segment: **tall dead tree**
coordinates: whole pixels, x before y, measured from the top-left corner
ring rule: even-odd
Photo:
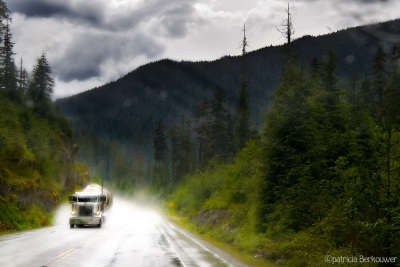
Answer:
[[[248,94],[247,89],[248,91],[247,72],[247,50],[248,44],[246,36],[246,29],[244,24],[243,33],[244,33],[243,37],[243,41],[241,42],[242,50],[242,66],[240,86],[239,93],[239,97],[236,111],[235,122],[235,145],[237,150],[241,149],[245,146],[246,142],[249,138],[250,134],[250,116],[248,98]]]
[[[286,17],[282,20],[281,26],[277,27],[276,28],[286,40],[287,42],[288,55],[290,59],[290,46],[292,39],[292,37],[294,34],[295,33],[292,21],[292,12],[291,14],[292,7],[291,9],[289,2],[286,10],[285,8]]]

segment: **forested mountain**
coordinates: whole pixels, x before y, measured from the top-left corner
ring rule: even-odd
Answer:
[[[91,174],[104,177],[106,183],[128,192],[142,186],[151,192],[176,203],[170,210],[189,220],[193,227],[213,238],[261,258],[292,266],[324,266],[328,263],[336,264],[366,263],[370,266],[396,266],[400,249],[400,181],[399,177],[400,155],[400,39],[400,19],[374,25],[353,28],[317,37],[305,36],[286,45],[246,52],[247,39],[244,34],[242,56],[227,56],[213,62],[177,62],[166,60],[150,63],[137,69],[116,81],[69,98],[58,100],[56,104],[70,119],[75,130],[74,138],[79,147],[81,159],[88,163]],[[22,143],[15,151],[24,155],[21,165],[26,169],[33,168],[30,150]],[[47,116],[41,102],[35,102],[36,94],[27,94],[36,105],[33,114]],[[42,170],[55,170],[46,166],[47,161],[33,160],[37,178]],[[30,131],[25,132],[25,121],[17,118],[19,135],[27,134],[29,142]],[[13,162],[13,148],[2,162]],[[2,131],[7,140],[14,140]],[[43,172],[43,180],[49,172]]]
[[[288,266],[325,266],[330,264],[380,266],[397,266],[400,253],[400,141],[400,40],[388,50],[381,45],[376,48],[365,78],[360,79],[355,75],[346,83],[340,82],[344,78],[338,74],[340,61],[331,49],[322,61],[314,60],[312,66],[308,67],[292,58],[288,59],[281,71],[278,84],[271,96],[261,135],[248,138],[244,148],[239,149],[231,161],[215,161],[196,172],[189,172],[173,190],[174,208],[179,215],[187,218],[198,231],[258,257],[267,259]],[[204,120],[198,124],[212,133],[217,132],[215,127],[204,127],[210,124]],[[204,139],[208,142],[217,139],[219,145],[224,138],[216,138],[214,133]],[[212,115],[211,125],[216,121],[217,115]]]
[[[142,66],[114,82],[105,85],[64,99],[59,99],[56,103],[72,122],[75,129],[83,129],[87,132],[94,132],[102,136],[120,140],[147,143],[152,141],[155,124],[158,119],[163,119],[166,125],[170,125],[180,119],[182,115],[188,115],[193,113],[196,106],[202,101],[212,97],[214,86],[219,85],[226,91],[228,107],[233,110],[237,100],[239,88],[241,68],[241,56],[226,56],[221,59],[209,62],[177,62],[168,59],[150,63]],[[367,67],[376,53],[376,48],[379,44],[390,50],[393,45],[390,39],[391,34],[400,32],[400,20],[394,21],[344,30],[319,37],[305,36],[296,40],[292,44],[293,55],[305,64],[310,65],[313,58],[322,59],[330,49],[335,53],[338,59],[338,74],[343,82],[347,82],[354,74],[359,79],[366,77],[369,71]],[[262,122],[264,114],[268,106],[268,100],[271,92],[275,89],[282,64],[286,58],[285,45],[264,48],[247,54],[248,61],[249,101],[251,105],[251,112],[253,123]]]
[[[167,131],[188,121],[190,127],[195,127],[192,122],[195,111],[202,102],[212,99],[215,87],[219,86],[225,91],[226,108],[234,118],[242,76],[243,56],[226,56],[217,60],[208,62],[178,62],[166,59],[144,65],[115,81],[71,97],[57,100],[56,104],[70,120],[77,134],[76,139],[80,147],[80,158],[90,164],[92,172],[117,180],[126,179],[123,184],[141,181],[145,183],[149,179],[153,157],[153,140],[155,136],[156,122],[162,120]],[[293,41],[290,48],[292,57],[306,66],[323,64],[329,51],[333,52],[337,59],[336,72],[339,78],[339,84],[346,85],[355,79],[360,82],[370,74],[370,65],[376,53],[378,45],[382,46],[387,53],[392,53],[394,43],[393,36],[400,32],[400,19],[388,22],[348,29],[317,37],[305,36]],[[247,91],[252,128],[258,129],[262,127],[265,113],[269,105],[270,96],[276,87],[283,63],[287,60],[287,45],[266,47],[246,54],[246,63]],[[140,171],[133,166],[132,162],[140,162]],[[121,174],[121,165],[127,170],[125,174]],[[130,156],[128,162],[122,154]],[[118,172],[114,166],[120,166]],[[117,163],[115,158],[120,158]]]

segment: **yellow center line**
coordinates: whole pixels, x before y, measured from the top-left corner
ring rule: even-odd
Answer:
[[[87,247],[97,239],[100,237],[100,233],[99,235],[94,236],[87,241],[83,246],[83,247]]]
[[[49,264],[48,267],[49,267],[53,266],[61,261],[66,258],[73,254],[73,253],[77,251],[77,248],[72,248],[58,255],[56,260]],[[104,231],[103,231],[92,237],[84,243],[82,247],[90,247],[88,246],[94,242],[94,241],[104,234]]]
[[[62,253],[59,255],[58,255],[56,260],[47,266],[50,267],[54,265],[67,257],[74,253],[77,250],[74,248],[72,248],[68,250],[63,253]]]

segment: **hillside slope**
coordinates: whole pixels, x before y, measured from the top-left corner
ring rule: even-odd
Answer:
[[[184,116],[188,116],[192,114],[195,108],[201,101],[210,99],[215,86],[220,84],[227,94],[227,103],[233,113],[238,95],[242,60],[240,56],[226,56],[212,62],[177,62],[167,59],[150,63],[140,67],[115,81],[71,97],[57,100],[56,104],[71,121],[75,129],[80,129],[88,133],[95,133],[100,136],[118,141],[144,145],[145,151],[151,150],[156,120],[161,119],[165,120],[165,126],[170,127]],[[296,40],[292,44],[292,54],[301,62],[309,66],[314,57],[322,61],[324,56],[329,50],[333,50],[337,57],[338,66],[337,70],[342,83],[347,83],[351,77],[356,77],[360,81],[368,76],[368,66],[375,54],[378,45],[382,45],[387,51],[391,51],[396,40],[395,35],[400,33],[400,19],[388,22],[348,29],[317,37],[305,36]],[[249,53],[247,58],[249,86],[250,108],[253,123],[262,124],[264,114],[268,106],[268,101],[270,94],[275,88],[282,64],[286,57],[286,46],[266,47]]]

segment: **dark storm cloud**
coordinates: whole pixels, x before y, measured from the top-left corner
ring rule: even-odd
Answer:
[[[193,5],[199,0],[143,0],[138,2],[128,1],[122,1],[118,2],[106,0],[89,1],[85,0],[5,0],[11,12],[23,14],[28,18],[48,18],[50,23],[62,20],[68,22],[81,32],[83,30],[85,34],[71,32],[71,41],[65,43],[66,47],[62,49],[60,54],[56,55],[53,64],[53,72],[61,81],[68,82],[74,80],[82,81],[90,78],[104,76],[106,72],[110,73],[110,62],[117,64],[122,61],[129,61],[139,57],[151,60],[161,56],[168,44],[168,39],[181,38],[187,35],[190,29],[200,22],[200,20]]]
[[[103,13],[100,6],[89,2],[87,3],[83,2],[78,8],[72,5],[70,1],[50,0],[6,0],[7,5],[9,9],[12,13],[20,13],[26,15],[27,17],[58,18],[70,19],[84,21],[88,22],[95,25],[100,24],[103,20]]]
[[[62,0],[6,0],[8,6],[11,12],[21,13],[28,17],[61,18],[73,21],[78,20],[90,23],[94,27],[115,31],[119,31],[129,29],[136,28],[152,19],[157,19],[161,21],[160,28],[163,28],[165,35],[171,37],[181,37],[185,35],[190,24],[199,21],[193,5],[197,0],[180,0],[168,1],[162,0],[144,1],[138,4],[116,8],[110,6],[110,2],[106,1],[89,1],[83,0],[74,2]],[[114,10],[115,13],[109,12]]]
[[[75,39],[58,59],[54,63],[54,73],[61,81],[68,82],[74,80],[82,81],[91,78],[100,76],[108,69],[113,69],[116,64],[123,62],[135,57],[144,56],[151,59],[159,55],[164,51],[163,47],[154,41],[151,37],[138,33],[133,36],[113,36],[109,33],[103,33],[101,34],[88,34],[82,35]]]
[[[15,12],[24,14],[28,16],[43,17],[47,17],[51,16],[55,14],[60,14],[68,12],[68,9],[60,5],[47,3],[41,0],[33,0],[29,1],[17,0],[8,0],[8,7],[11,12]]]
[[[52,67],[54,75],[61,81],[66,82],[75,81],[84,81],[92,78],[107,77],[122,75],[128,71],[122,62],[128,63],[140,60],[151,60],[162,57],[164,52],[168,46],[168,40],[186,37],[202,20],[193,5],[201,0],[144,0],[138,1],[78,0],[5,0],[9,9],[13,13],[23,14],[27,20],[38,18],[48,19],[48,23],[59,25],[66,21],[71,26],[63,29],[71,31],[64,44],[57,44],[60,48],[52,56]]]

